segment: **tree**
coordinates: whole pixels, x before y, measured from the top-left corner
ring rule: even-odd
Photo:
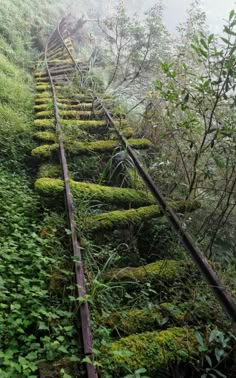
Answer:
[[[236,180],[235,163],[236,159],[235,138],[235,113],[233,109],[236,103],[235,90],[235,83],[236,19],[235,12],[231,11],[223,35],[219,38],[212,34],[207,34],[202,28],[194,38],[193,33],[188,27],[173,59],[171,63],[162,63],[163,78],[155,81],[155,89],[151,96],[149,107],[146,112],[145,119],[148,123],[153,137],[160,140],[157,163],[163,163],[163,186],[168,193],[174,195],[181,195],[186,198],[197,198],[202,199],[205,213],[199,228],[201,241],[206,238],[206,248],[212,255],[212,248],[221,230],[229,221],[235,209],[235,194]],[[192,41],[191,50],[183,53],[183,46]],[[202,14],[198,12],[199,17],[197,21],[202,20]],[[186,60],[186,56],[190,56],[189,64]],[[158,125],[157,129],[152,127]],[[188,20],[186,25],[190,25]]]

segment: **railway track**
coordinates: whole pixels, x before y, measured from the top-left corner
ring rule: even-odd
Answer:
[[[175,202],[166,200],[143,167],[135,150],[147,150],[152,147],[150,141],[142,138],[133,138],[124,115],[114,115],[109,104],[110,99],[103,95],[95,94],[86,87],[86,77],[88,66],[78,61],[74,56],[73,44],[64,18],[49,38],[45,51],[45,63],[36,71],[37,93],[35,104],[36,117],[35,124],[35,137],[40,145],[31,152],[40,162],[40,177],[36,181],[35,185],[42,197],[51,198],[56,202],[64,195],[71,241],[71,247],[75,262],[75,276],[78,298],[85,298],[88,294],[86,280],[87,269],[80,243],[78,229],[78,210],[80,202],[89,199],[94,203],[104,204],[88,216],[84,217],[83,232],[97,243],[106,244],[110,236],[113,243],[117,230],[122,229],[120,239],[127,228],[137,229],[143,224],[164,214],[179,237],[184,247],[205,279],[227,316],[235,323],[236,319],[236,306],[231,296],[223,286],[212,268],[190,236],[184,229],[175,212],[193,211],[198,207],[198,203]],[[156,317],[151,318],[148,309],[124,310],[125,318],[133,322],[133,327],[127,327],[121,315],[116,315],[116,328],[122,336],[112,344],[111,349],[116,350],[128,348],[134,353],[133,345],[142,338],[144,346],[143,353],[151,356],[157,367],[155,345],[159,344],[161,348],[166,349],[165,338],[174,344],[174,348],[178,351],[178,345],[191,356],[191,349],[188,345],[194,337],[190,329],[178,327],[177,317],[167,330],[155,331]],[[156,281],[161,282],[156,287],[171,287],[175,281],[188,275],[193,267],[186,262],[168,258],[144,262],[143,256],[141,262],[124,266],[124,262],[107,272],[104,279],[113,282],[133,281],[143,284],[150,280],[155,286]],[[79,308],[80,316],[81,340],[84,357],[88,357],[86,364],[86,374],[88,378],[102,377],[101,372],[98,373],[94,363],[90,308],[87,301],[82,301]],[[95,160],[99,160],[104,168],[114,159],[116,149],[125,151],[132,164],[126,172],[128,179],[124,188],[121,168],[115,177],[99,177]],[[92,157],[95,165],[91,172],[84,172],[84,177],[79,177],[74,166],[80,164],[84,157]],[[123,371],[121,366],[128,363],[129,357],[118,357],[112,368]],[[154,306],[152,311],[162,317],[167,309],[166,304],[160,304],[157,311]],[[171,362],[172,355],[167,353],[162,364]],[[131,364],[133,370],[139,366],[135,356]],[[135,188],[130,185],[137,171]],[[142,324],[146,314],[149,325]],[[148,336],[141,330],[149,330]],[[112,322],[112,315],[108,322]]]

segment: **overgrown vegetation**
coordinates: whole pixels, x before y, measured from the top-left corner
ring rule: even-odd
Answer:
[[[91,113],[93,92],[102,95],[120,127],[131,137],[135,128],[137,136],[129,142],[136,148],[153,147],[146,152],[138,152],[149,171],[166,195],[186,227],[193,232],[225,284],[236,293],[235,270],[235,236],[232,226],[235,222],[235,136],[234,117],[236,15],[232,10],[221,39],[207,31],[204,14],[195,0],[187,22],[179,27],[180,37],[175,46],[162,21],[163,8],[160,2],[141,19],[128,15],[121,3],[113,11],[112,16],[93,24],[90,47],[99,46],[92,52],[89,71],[83,87],[78,89],[78,77],[65,87],[57,86],[69,165],[76,216],[85,266],[88,294],[82,298],[76,298],[71,254],[63,205],[63,182],[57,154],[58,148],[50,86],[42,75],[44,67],[40,62],[36,88],[30,73],[33,61],[59,16],[67,9],[67,2],[62,0],[55,5],[53,1],[2,1],[0,6],[0,156],[2,165],[0,171],[0,284],[1,288],[0,321],[0,374],[2,378],[38,377],[40,368],[44,376],[52,378],[84,377],[82,362],[95,363],[101,378],[218,377],[233,378],[235,374],[235,336],[228,321],[193,265],[186,256],[182,247],[136,173],[127,153],[118,148],[114,131],[107,129],[107,122],[101,111]],[[78,309],[85,300],[91,307],[95,362],[81,354]],[[76,26],[73,34],[83,47],[88,39]],[[97,18],[95,3],[91,0],[89,14]],[[80,56],[89,56],[91,50],[82,47]],[[34,121],[33,110],[38,114]]]

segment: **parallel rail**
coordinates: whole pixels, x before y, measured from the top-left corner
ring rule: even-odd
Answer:
[[[94,106],[102,109],[110,127],[115,128],[120,143],[132,160],[137,171],[148,189],[152,194],[166,216],[169,222],[179,237],[185,249],[191,257],[213,292],[217,300],[234,325],[236,322],[236,305],[231,295],[222,284],[219,278],[189,234],[183,227],[175,212],[170,207],[167,203],[164,197],[148,173],[144,169],[135,152],[130,146],[127,140],[116,126],[114,121],[110,113],[99,98],[94,98]],[[73,202],[69,180],[69,175],[63,139],[63,135],[61,126],[59,109],[57,103],[57,96],[54,77],[56,70],[52,70],[53,66],[53,62],[55,47],[61,54],[61,59],[65,58],[71,60],[71,67],[66,67],[60,77],[67,79],[67,72],[69,68],[80,74],[81,80],[81,85],[83,85],[83,79],[84,75],[81,67],[76,61],[64,40],[70,36],[66,29],[66,20],[62,19],[57,28],[49,39],[45,51],[45,59],[48,75],[50,81],[54,104],[54,111],[56,123],[56,128],[59,140],[60,154],[60,158],[65,186],[65,201],[68,217],[68,221],[71,232],[72,249],[76,260],[75,264],[76,282],[78,290],[77,297],[83,297],[86,295],[84,271],[80,246],[78,241]],[[83,350],[85,356],[89,356],[93,361],[92,344],[92,337],[89,308],[86,302],[80,305],[80,314]],[[97,372],[93,364],[87,363],[86,365],[88,378],[93,378],[97,377]]]
[[[49,48],[49,44],[55,42],[55,31],[48,41],[45,51],[45,60],[47,71],[51,86],[53,96],[54,108],[54,112],[56,123],[56,130],[58,135],[59,145],[59,153],[65,187],[65,202],[68,218],[68,222],[71,233],[71,240],[73,255],[75,259],[75,274],[78,299],[86,296],[85,278],[80,245],[78,240],[73,202],[69,180],[69,174],[67,161],[65,152],[62,129],[60,120],[59,109],[57,103],[57,99],[56,90],[52,74],[51,75],[50,65],[48,57]],[[91,324],[88,303],[86,302],[81,303],[79,308],[80,312],[81,330],[82,334],[83,352],[84,355],[90,357],[93,361]],[[93,364],[86,363],[87,374],[88,378],[97,378],[96,370]],[[57,35],[63,43],[63,45],[70,57],[72,57],[68,48],[65,44],[58,24]],[[76,63],[75,67],[81,72]]]

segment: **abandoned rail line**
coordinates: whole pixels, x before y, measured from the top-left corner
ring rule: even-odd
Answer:
[[[100,201],[104,194],[105,202],[123,207],[115,222],[126,224],[128,218],[132,212],[136,211],[142,221],[149,219],[161,212],[165,215],[173,229],[177,234],[187,252],[191,257],[225,312],[235,325],[236,319],[236,305],[231,295],[221,283],[217,275],[203,254],[183,226],[175,211],[190,205],[174,204],[166,200],[143,166],[135,150],[149,149],[151,143],[143,138],[133,139],[124,117],[115,117],[109,109],[109,105],[105,106],[100,94],[89,92],[86,87],[86,76],[88,69],[87,65],[80,62],[75,57],[71,38],[67,26],[66,18],[62,18],[56,29],[49,38],[45,51],[45,60],[36,74],[38,96],[36,100],[36,117],[35,126],[37,130],[36,137],[42,144],[33,150],[33,155],[43,160],[48,159],[58,152],[62,175],[42,177],[36,181],[36,187],[43,196],[51,191],[58,194],[64,193],[68,224],[70,231],[72,253],[75,259],[75,275],[78,299],[86,296],[86,276],[83,256],[80,245],[74,196],[74,192],[80,192]],[[80,155],[92,153],[105,153],[111,156],[117,146],[121,147],[132,160],[133,166],[144,184],[143,192],[135,189],[89,183],[72,179],[68,166],[68,160],[75,154]],[[91,320],[89,305],[86,301],[82,301],[79,307],[80,319],[81,341],[83,349],[83,355],[89,358],[91,362],[86,362],[86,373],[88,378],[98,377],[98,372],[94,363]],[[91,216],[86,225],[88,231],[101,230],[106,221],[109,230],[108,218],[111,212]],[[64,90],[75,77],[77,84],[72,95]],[[69,142],[66,129],[71,123],[74,127]],[[122,267],[119,274],[119,269],[110,274],[119,276],[126,271]],[[53,109],[48,110],[48,102],[53,103]],[[97,133],[102,133],[103,139],[97,138]],[[144,269],[148,273],[150,263]],[[114,220],[117,210],[113,210]]]

